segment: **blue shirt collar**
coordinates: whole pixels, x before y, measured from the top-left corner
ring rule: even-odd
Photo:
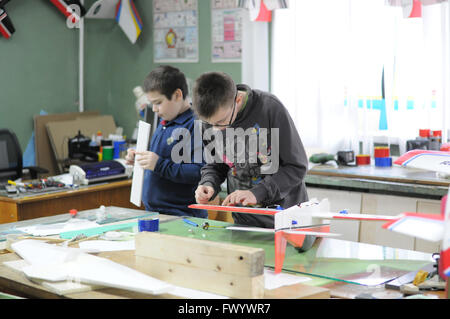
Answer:
[[[174,119],[166,123],[166,125],[169,125],[173,123],[180,124],[182,124],[189,120],[193,115],[193,112],[191,108],[180,114]]]

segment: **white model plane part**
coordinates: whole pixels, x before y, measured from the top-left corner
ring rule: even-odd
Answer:
[[[331,233],[319,232],[309,231],[305,231],[293,229],[284,229],[283,232],[288,233],[294,234],[313,235],[325,237],[336,237],[341,236],[341,234]],[[262,232],[271,233],[275,233],[275,229],[268,228],[250,227],[229,226],[225,228],[229,230],[247,231]]]
[[[149,276],[130,268],[101,257],[89,255],[78,249],[62,247],[60,247],[34,240],[23,240],[10,245],[14,251],[31,265],[23,268],[24,274],[29,277],[50,281],[58,281],[67,280],[78,281],[84,283],[117,288],[151,294],[158,294],[167,293],[176,287],[168,283]]]
[[[433,171],[444,174],[446,176],[450,175],[450,153],[442,151],[422,150],[412,150],[407,152],[398,158],[394,163],[401,166]]]
[[[407,235],[430,241],[435,242],[441,241],[443,239],[444,229],[444,224],[443,219],[433,218],[426,214],[409,213],[405,213],[402,217],[392,222],[383,225],[383,228]]]

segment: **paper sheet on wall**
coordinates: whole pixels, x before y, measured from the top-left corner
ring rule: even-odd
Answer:
[[[141,206],[142,191],[144,178],[144,170],[135,160],[135,164],[133,170],[132,186],[131,187],[130,202],[139,207]],[[147,151],[149,140],[151,125],[143,121],[139,121],[137,142],[136,147],[136,151],[142,152],[143,151]]]
[[[154,49],[154,62],[198,62],[199,58],[198,24],[198,5],[197,0],[186,0],[182,1],[176,0],[153,0],[153,29],[154,35],[153,39]]]
[[[242,27],[243,9],[236,6],[236,1],[222,0],[211,0],[211,11],[212,33],[212,62],[241,62],[242,50]]]

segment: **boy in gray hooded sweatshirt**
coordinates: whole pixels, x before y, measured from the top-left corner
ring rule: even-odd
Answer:
[[[209,72],[200,76],[196,81],[193,94],[193,109],[203,123],[203,140],[207,152],[211,153],[206,165],[201,170],[201,179],[195,193],[197,203],[205,204],[219,193],[221,184],[227,179],[228,195],[221,205],[252,205],[262,207],[277,205],[287,208],[309,200],[304,181],[308,166],[308,160],[302,143],[293,121],[288,112],[278,98],[269,93],[254,89],[242,84],[236,85],[230,76],[221,72]],[[235,224],[269,228],[274,228],[273,216],[236,213],[232,213]],[[314,243],[314,236],[307,236],[302,249],[307,249]]]

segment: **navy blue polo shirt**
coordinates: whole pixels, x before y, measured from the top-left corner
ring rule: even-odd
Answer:
[[[161,121],[152,137],[150,145],[150,150],[159,156],[154,171],[148,170],[144,170],[144,180],[142,200],[145,206],[146,210],[166,214],[182,216],[192,216],[196,217],[207,218],[207,211],[187,208],[188,205],[196,203],[195,198],[195,191],[201,178],[200,169],[204,164],[201,147],[201,142],[198,146],[194,142],[194,122],[195,118],[192,110],[189,109],[170,122]],[[191,141],[190,146],[190,162],[184,162],[178,163],[173,160],[171,155],[173,147],[179,143],[187,144],[189,136],[180,134],[180,130],[176,131],[179,128],[184,128],[185,133],[189,132]],[[182,148],[179,144],[175,150],[180,154],[183,154]],[[194,150],[198,151],[195,158],[194,155]]]

